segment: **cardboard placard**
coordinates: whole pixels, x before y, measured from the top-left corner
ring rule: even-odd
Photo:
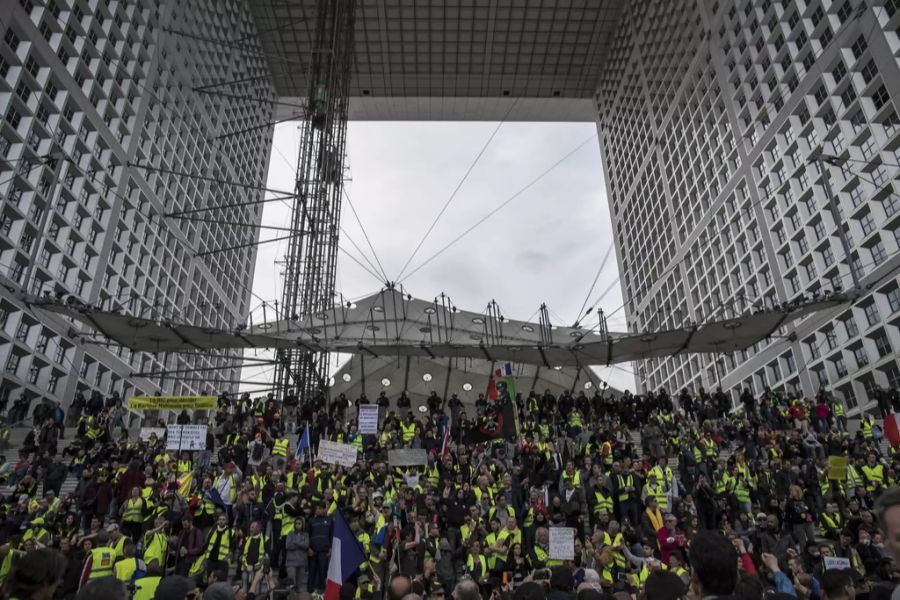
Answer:
[[[194,410],[213,410],[217,408],[217,397],[213,396],[134,396],[127,399],[127,408],[134,410],[148,410],[175,409],[179,410],[183,409]]]
[[[423,449],[398,449],[388,451],[388,462],[390,466],[422,466],[427,465],[427,452]]]
[[[575,531],[573,528],[559,527],[549,527],[549,558],[555,560],[574,560],[574,549]]]
[[[357,446],[349,444],[342,444],[326,440],[322,440],[319,444],[317,458],[328,464],[335,464],[347,467],[353,467],[357,460]]]
[[[851,569],[851,563],[848,558],[836,557],[823,557],[825,570],[830,570]]]
[[[166,432],[166,428],[152,427],[143,427],[140,429],[139,438],[140,440],[145,442],[149,440],[151,436],[155,434],[157,439],[161,439],[165,436]]]
[[[828,480],[846,481],[848,475],[849,461],[848,457],[844,456],[830,456],[828,459]]]
[[[167,440],[166,450],[202,450],[206,449],[207,425],[168,425]]]
[[[378,435],[378,419],[379,407],[376,405],[360,405],[358,413],[358,430],[360,434],[369,435]]]

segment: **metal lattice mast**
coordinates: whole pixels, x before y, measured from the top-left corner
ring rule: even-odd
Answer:
[[[295,193],[290,226],[295,233],[290,239],[285,259],[282,313],[289,318],[302,318],[322,313],[333,304],[340,218],[349,98],[349,89],[353,52],[355,0],[318,0],[315,40],[308,71],[308,107],[302,124]],[[309,400],[326,387],[328,372],[328,353],[311,353],[295,349],[280,351],[275,380],[282,398],[288,388],[295,388],[302,402]]]

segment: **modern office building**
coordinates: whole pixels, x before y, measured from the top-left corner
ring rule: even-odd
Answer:
[[[780,304],[798,297],[850,289],[854,283],[838,229],[842,227],[865,295],[851,307],[834,314],[821,314],[783,328],[782,335],[737,355],[675,357],[638,364],[637,380],[649,389],[723,385],[723,389],[780,387],[812,394],[823,385],[839,393],[852,413],[876,386],[900,385],[900,290],[896,273],[900,265],[900,76],[899,3],[856,0],[757,1],[697,0],[644,0],[626,3],[597,93],[598,125],[629,326],[636,330],[650,330],[734,314],[754,306]],[[816,154],[843,158],[821,170]],[[837,221],[830,210],[826,186],[830,184],[837,204]]]
[[[247,4],[236,0],[165,2],[102,0],[6,1],[0,17],[0,269],[0,401],[10,403],[24,393],[33,398],[47,396],[69,402],[77,391],[197,393],[211,383],[239,375],[228,355],[176,355],[137,353],[100,344],[78,325],[25,307],[14,298],[16,288],[35,294],[72,295],[88,303],[147,316],[195,321],[217,327],[245,323],[250,307],[255,248],[219,251],[255,240],[262,211],[260,204],[221,209],[203,221],[161,217],[166,212],[245,202],[263,197],[273,130],[262,126],[272,119],[274,94],[268,69]],[[134,374],[170,371],[166,377],[139,377]],[[194,375],[184,372],[187,368],[217,367]]]
[[[874,386],[900,383],[900,290],[895,270],[900,266],[900,140],[899,3],[895,0],[549,0],[407,2],[400,0],[357,0],[350,119],[512,120],[597,122],[629,327],[641,332],[719,317],[853,285],[841,238],[850,244],[853,267],[867,293],[850,308],[785,325],[781,336],[739,355],[683,356],[636,365],[638,386],[785,387],[811,393],[824,384],[841,393],[852,411]],[[9,284],[35,292],[69,292],[96,304],[218,325],[241,323],[249,311],[254,251],[250,247],[197,258],[195,254],[252,241],[257,231],[233,223],[258,224],[262,209],[252,206],[218,211],[205,222],[159,218],[158,213],[260,198],[259,190],[215,181],[261,186],[267,169],[272,119],[290,119],[302,104],[319,0],[212,0],[184,2],[52,0],[16,2],[2,17],[0,104],[4,117],[0,143],[0,269]],[[67,398],[77,387],[151,391],[159,381],[130,377],[130,372],[225,364],[226,358],[113,354],[83,338],[72,324],[33,314],[4,294],[0,351],[4,395],[24,390]],[[197,391],[202,374],[163,380],[163,391]],[[825,181],[833,188],[838,218],[830,212]],[[840,156],[823,170],[813,156]]]

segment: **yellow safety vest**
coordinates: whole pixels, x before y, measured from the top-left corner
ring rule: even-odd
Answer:
[[[14,564],[23,554],[18,550],[11,548],[6,555],[0,565],[0,584],[4,583]]]
[[[265,537],[259,533],[258,535],[249,537],[245,540],[242,554],[241,563],[243,570],[250,570],[257,565],[262,563],[266,556],[265,543]],[[250,565],[247,562],[250,548],[253,543],[258,544],[257,563]]]
[[[132,600],[153,600],[158,586],[162,578],[158,576],[146,576],[135,581],[135,591]]]
[[[168,539],[166,535],[162,533],[154,533],[145,545],[144,556],[144,561],[148,564],[153,561],[157,561],[160,567],[164,567],[166,562],[166,558],[168,547]]]
[[[562,474],[562,478],[564,482],[571,480],[573,483],[573,487],[578,488],[581,484],[580,473],[577,469],[571,475],[564,471]]]
[[[231,530],[227,527],[223,529],[218,527],[209,534],[209,538],[206,544],[203,557],[209,560],[223,562],[229,560],[231,545]],[[209,554],[218,541],[219,547],[218,554],[211,557]]]
[[[616,534],[615,538],[611,537],[608,532],[604,532],[604,544],[612,546],[614,548],[612,552],[615,562],[616,568],[624,569],[626,565],[625,556],[621,551],[616,549],[623,541],[623,536],[621,532]]]
[[[873,423],[870,419],[866,418],[862,422],[863,435],[865,439],[873,439]]]
[[[144,502],[142,498],[135,499],[129,498],[125,504],[123,512],[123,522],[132,522],[139,523],[144,520],[143,512]]]
[[[609,514],[612,514],[613,510],[613,500],[611,496],[606,496],[596,490],[595,495],[596,502],[594,508],[594,513],[598,515],[601,511],[605,511]]]
[[[474,575],[475,571],[474,570],[475,564],[472,556],[468,554],[466,562],[466,567],[469,573],[476,580],[480,579],[488,574],[487,565],[484,555],[479,555],[480,574],[476,578]]]
[[[414,439],[415,435],[416,428],[415,423],[407,424],[401,422],[400,426],[402,434],[402,439],[404,443],[409,443]]]
[[[658,484],[652,485],[648,483],[645,486],[646,497],[652,497],[656,498],[658,506],[661,511],[669,511],[667,494],[664,486]]]
[[[289,440],[286,438],[282,438],[275,441],[271,452],[273,456],[287,457],[289,444]]]
[[[630,474],[624,476],[620,474],[617,477],[619,485],[619,488],[629,487],[633,487],[633,476]],[[632,492],[621,492],[618,497],[618,499],[620,502],[628,500]]]
[[[115,563],[114,567],[115,577],[121,581],[128,583],[130,582],[132,577],[137,569],[137,559],[135,557],[122,559]]]
[[[862,470],[866,480],[866,491],[873,492],[884,486],[884,468],[879,464],[874,467],[870,467],[867,465],[862,466]]]
[[[113,575],[115,560],[115,553],[111,548],[105,547],[91,549],[92,562],[89,575],[89,579],[95,579]]]

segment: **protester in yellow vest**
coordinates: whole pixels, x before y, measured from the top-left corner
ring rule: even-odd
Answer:
[[[110,576],[114,575],[115,551],[108,546],[110,540],[109,535],[106,531],[101,531],[94,537],[94,544],[86,558],[81,580],[82,587],[89,580]]]

